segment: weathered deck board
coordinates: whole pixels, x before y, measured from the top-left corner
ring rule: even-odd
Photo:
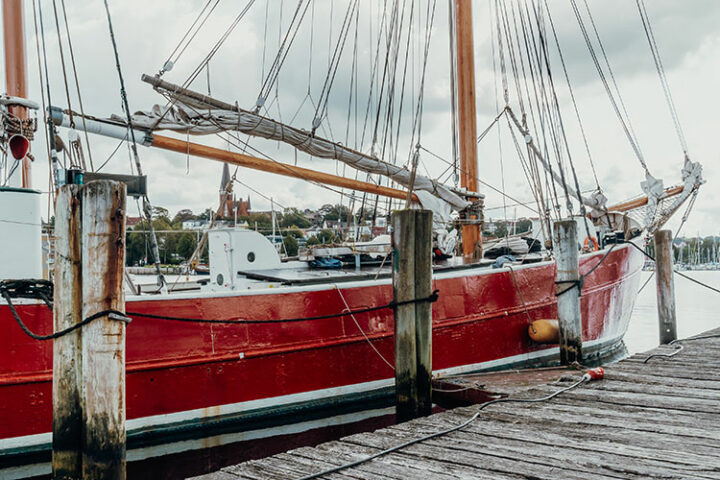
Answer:
[[[537,404],[502,403],[488,406],[475,421],[462,430],[421,442],[356,467],[321,477],[334,480],[472,479],[476,478],[505,480],[562,478],[567,479],[720,479],[720,338],[684,341],[685,348],[672,358],[656,358],[645,364],[648,353],[639,354],[606,368],[606,379],[589,383],[546,402]],[[477,412],[477,406],[459,408],[368,433],[357,434],[312,448],[307,447],[225,468],[218,472],[195,478],[205,480],[227,480],[292,479],[351,462],[412,439],[458,425]],[[569,384],[570,379],[512,393],[514,397],[535,398],[552,393]],[[672,353],[673,347],[663,346],[649,353]],[[720,328],[704,334],[720,334]]]

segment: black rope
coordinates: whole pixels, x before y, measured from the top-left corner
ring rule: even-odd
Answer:
[[[582,275],[576,280],[567,280],[555,281],[555,285],[564,284],[571,284],[569,287],[556,293],[556,297],[558,297],[577,287],[581,293],[585,278],[589,276],[592,273],[605,261],[616,246],[620,245],[620,243],[616,243],[611,246],[598,263],[593,266],[589,271]],[[636,246],[631,242],[625,242],[634,246]]]
[[[576,280],[567,280],[557,281],[553,282],[557,285],[564,284],[570,284],[570,286],[556,293],[556,298],[564,294],[577,287],[581,294],[584,281],[584,276],[582,276]]]
[[[347,316],[387,309],[392,309],[404,305],[427,302],[432,303],[436,302],[439,297],[439,290],[435,290],[429,297],[417,298],[398,302],[392,301],[384,305],[337,313],[310,317],[304,317],[281,319],[247,319],[229,320],[207,319],[167,316],[128,311],[127,315],[133,317],[138,317],[174,321],[194,323],[227,324],[259,324],[282,323],[289,323],[320,320]]]
[[[47,335],[39,335],[34,333],[23,323],[14,306],[10,295],[6,290],[2,290],[0,293],[7,302],[10,310],[14,318],[25,334],[36,340],[53,340],[64,336],[84,326],[101,317],[108,316],[110,320],[121,321],[129,324],[130,320],[123,312],[112,309],[107,309],[96,313],[87,317],[78,323],[60,331]]]
[[[673,269],[674,273],[688,280],[711,290],[717,293],[720,293],[720,289],[717,288],[702,282],[689,276],[680,271]],[[632,245],[642,253],[648,258],[654,262],[656,262],[656,259],[646,251],[637,245],[630,242],[627,242]]]
[[[401,301],[392,301],[384,305],[318,316],[282,319],[252,320],[241,319],[231,320],[205,319],[159,315],[128,311],[124,313],[119,311],[110,309],[99,312],[64,330],[45,336],[35,334],[28,329],[17,313],[12,303],[12,298],[39,298],[45,301],[49,308],[52,308],[52,293],[48,295],[47,291],[52,292],[52,282],[45,280],[7,280],[0,282],[0,293],[7,303],[17,323],[28,336],[37,340],[47,340],[61,337],[103,316],[110,315],[110,319],[123,321],[129,323],[131,317],[137,317],[193,323],[228,324],[254,324],[287,323],[320,320],[348,316],[386,309],[393,309],[400,306],[418,303],[435,303],[439,297],[439,290],[435,290],[427,297],[417,298]]]
[[[697,284],[705,287],[717,293],[720,293],[720,289],[718,289],[702,282],[687,275],[679,271],[675,270],[673,271],[678,275],[691,281]]]

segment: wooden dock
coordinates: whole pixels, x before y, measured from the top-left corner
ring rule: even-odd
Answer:
[[[684,349],[671,358],[655,358],[643,363],[650,354],[675,352],[674,346],[664,346],[647,353],[639,354],[607,367],[605,379],[587,383],[543,403],[496,403],[482,410],[478,419],[462,430],[421,442],[355,467],[320,477],[339,480],[422,479],[596,479],[720,479],[720,338],[680,340]],[[225,468],[217,472],[195,478],[199,480],[249,480],[296,479],[363,458],[407,441],[461,424],[477,412],[478,405],[459,408],[368,433],[357,434],[311,448],[307,447]],[[535,398],[550,394],[578,379],[580,372],[571,379],[535,387],[512,396],[516,398]],[[700,335],[720,335],[720,328]]]

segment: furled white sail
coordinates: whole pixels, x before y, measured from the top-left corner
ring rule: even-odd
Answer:
[[[315,136],[310,132],[285,125],[274,120],[228,105],[230,108],[217,108],[219,101],[207,102],[195,95],[189,96],[179,92],[163,91],[175,100],[174,105],[166,109],[156,105],[149,111],[136,112],[132,117],[133,126],[141,129],[170,130],[197,135],[210,134],[225,131],[237,131],[250,135],[278,141],[291,145],[297,149],[319,158],[335,159],[361,171],[385,176],[410,189],[411,171],[407,168],[391,164],[325,139]],[[435,180],[416,174],[414,179],[413,191],[426,191],[450,205],[455,210],[461,210],[471,205],[468,201]]]

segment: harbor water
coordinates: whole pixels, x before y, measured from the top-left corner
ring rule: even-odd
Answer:
[[[674,279],[678,338],[685,338],[720,326],[720,294],[679,276],[675,274]],[[653,272],[642,271],[641,287],[649,279],[648,283],[639,293],[628,330],[625,336],[625,343],[630,354],[646,351],[657,346],[659,342],[659,337],[655,277]],[[720,270],[716,271],[687,271],[683,273],[699,281],[720,289]]]

